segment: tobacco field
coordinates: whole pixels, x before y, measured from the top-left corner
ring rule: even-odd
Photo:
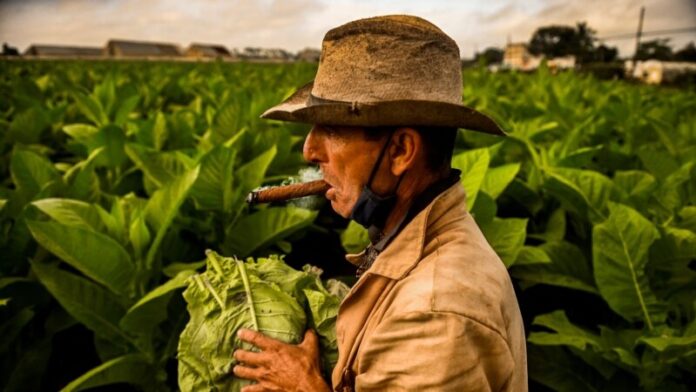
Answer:
[[[334,215],[326,202],[248,207],[243,199],[251,189],[282,182],[306,166],[300,151],[309,126],[261,120],[258,115],[313,78],[315,64],[265,64],[43,61],[1,61],[0,74],[0,388],[7,391],[80,390],[177,390],[177,344],[188,319],[182,292],[190,275],[204,268],[206,249],[241,258],[280,255],[295,269],[309,263],[324,270],[324,277],[351,282],[352,269],[342,254],[361,250],[367,236],[360,228]],[[496,119],[509,134],[505,139],[461,130],[452,165],[461,170],[469,209],[513,277],[528,336],[528,362],[531,390],[578,391],[687,391],[696,379],[696,91],[643,86],[621,81],[603,81],[574,73],[492,74],[477,68],[464,71],[464,102]]]

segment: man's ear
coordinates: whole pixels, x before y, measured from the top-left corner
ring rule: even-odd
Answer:
[[[401,176],[405,171],[414,167],[417,162],[418,157],[422,155],[423,143],[421,136],[417,130],[407,127],[400,127],[393,134],[389,149],[389,156],[391,164],[391,171],[394,176]]]

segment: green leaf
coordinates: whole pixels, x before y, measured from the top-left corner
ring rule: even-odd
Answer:
[[[539,264],[546,264],[551,263],[551,259],[541,247],[529,246],[523,246],[520,250],[514,264],[516,266]]]
[[[86,279],[58,268],[49,264],[38,262],[32,262],[32,269],[39,280],[51,294],[70,315],[98,335],[118,342],[125,343],[130,341],[129,337],[119,328],[118,323],[125,313],[120,301],[117,297],[98,285]]]
[[[685,206],[678,212],[679,220],[677,223],[678,227],[684,228],[696,233],[696,206]]]
[[[495,167],[489,168],[481,185],[481,190],[484,191],[494,199],[497,199],[500,195],[515,177],[520,170],[521,164],[519,163],[513,163]]]
[[[592,229],[592,249],[595,279],[600,292],[611,308],[628,321],[642,321],[651,329],[665,318],[664,310],[651,289],[645,269],[648,258],[648,250],[652,243],[658,238],[659,234],[654,225],[633,209],[624,205],[611,203],[609,206],[610,214],[607,220]]]
[[[115,78],[113,73],[108,73],[101,82],[94,87],[93,97],[97,100],[107,116],[111,114],[116,102],[116,87]]]
[[[490,158],[489,152],[487,148],[482,148],[463,152],[452,157],[452,167],[458,169],[462,172],[461,182],[466,192],[468,209],[471,210],[475,203],[478,192],[482,185],[485,176],[489,166]]]
[[[273,207],[264,209],[240,218],[230,227],[226,231],[226,237],[223,248],[227,253],[245,257],[249,255],[256,250],[269,245],[311,224],[317,216],[317,212],[294,207]]]
[[[600,173],[588,170],[583,170],[563,168],[553,168],[553,170],[547,172],[547,179],[543,186],[552,195],[558,199],[566,210],[571,211],[582,217],[586,217],[593,222],[599,221],[606,216],[605,211],[607,202],[610,200],[615,191],[614,186],[610,179]]]
[[[92,97],[78,91],[73,93],[73,98],[75,99],[77,108],[94,124],[98,126],[102,126],[108,124],[109,120],[100,102]]]
[[[168,136],[167,124],[166,119],[164,115],[161,111],[158,111],[155,116],[155,120],[152,132],[153,132],[153,142],[155,150],[162,150]]]
[[[20,147],[16,147],[13,151],[10,163],[10,171],[13,183],[24,201],[30,201],[40,192],[51,183],[58,182],[62,180],[60,175],[48,159],[27,149]]]
[[[202,157],[200,165],[201,167],[199,176],[192,190],[192,196],[196,201],[198,208],[203,209],[214,210],[228,213],[232,212],[233,203],[235,199],[236,194],[234,186],[234,168],[236,156],[236,152],[229,148],[222,146],[217,146]]]
[[[76,164],[67,171],[64,175],[64,180],[69,187],[70,195],[73,198],[83,200],[92,200],[97,198],[101,191],[100,186],[99,177],[95,174],[94,170],[101,155],[104,149],[100,147],[91,152],[87,159]]]
[[[580,350],[586,350],[588,346],[599,348],[603,345],[600,336],[579,327],[571,323],[563,310],[558,310],[553,312],[535,317],[533,324],[545,327],[556,333],[542,332],[532,332],[528,338],[528,342],[539,345],[570,346],[574,347]]]
[[[696,335],[692,335],[690,336],[654,336],[656,337],[644,336],[639,338],[639,342],[644,343],[656,350],[662,352],[672,349],[687,349],[696,347]]]
[[[564,209],[559,208],[551,215],[547,223],[546,231],[546,235],[547,241],[561,241],[565,237],[566,231],[566,218]]]
[[[644,330],[626,329],[613,329],[600,325],[599,327],[603,345],[606,351],[603,355],[615,363],[626,365],[633,368],[640,368],[641,364],[639,359],[633,350],[639,338],[644,334]]]
[[[46,222],[27,220],[27,224],[32,234],[38,243],[61,259],[91,278],[105,285],[115,293],[125,295],[129,290],[129,286],[134,273],[134,265],[126,250],[117,242],[105,235],[83,227],[68,226],[53,222]]]
[[[51,123],[50,119],[46,112],[38,106],[34,106],[15,115],[7,131],[7,139],[15,143],[32,144],[39,143],[42,131],[50,127]]]
[[[106,125],[100,129],[97,135],[97,139],[98,147],[103,147],[104,149],[98,160],[98,164],[113,168],[122,165],[127,159],[124,149],[126,138],[123,130],[121,127],[114,125]]]
[[[190,320],[180,337],[177,357],[179,361],[178,378],[181,391],[216,390],[237,390],[250,382],[233,377],[231,370],[235,362],[231,353],[238,348],[250,349],[249,345],[243,345],[235,333],[241,328],[253,329],[288,343],[296,344],[301,340],[306,324],[305,312],[297,301],[290,295],[284,292],[275,284],[262,280],[257,273],[253,260],[243,262],[235,259],[222,257],[208,250],[208,267],[204,273],[193,276],[183,295],[188,305]]]
[[[619,190],[623,193],[625,200],[644,200],[648,198],[655,189],[657,184],[653,176],[646,172],[634,170],[632,171],[616,171],[614,178],[614,183]]]
[[[479,226],[485,225],[492,221],[495,217],[497,212],[497,205],[495,200],[484,191],[479,191],[477,197],[477,201],[475,205],[471,208],[470,212]]]
[[[146,264],[147,268],[151,268],[154,262],[154,258],[158,250],[160,244],[173,220],[178,213],[180,207],[183,203],[196,180],[199,172],[199,165],[196,168],[185,173],[177,178],[167,186],[156,191],[148,201],[145,210],[147,221],[155,228],[156,232],[155,238],[147,253],[146,260]]]
[[[528,347],[529,378],[556,391],[573,392],[599,392],[598,383],[598,377],[591,368],[559,347],[540,347],[532,345]]]
[[[131,307],[120,321],[119,325],[125,330],[135,333],[143,333],[151,332],[156,326],[167,318],[167,306],[172,296],[176,290],[186,286],[188,278],[196,273],[193,271],[189,270],[180,272],[178,275],[152,290],[145,295],[135,304]]]
[[[275,146],[274,146],[240,167],[235,173],[235,178],[239,184],[239,188],[244,195],[261,185],[263,179],[268,168],[276,155],[277,150]]]
[[[101,146],[101,144],[98,139],[99,129],[93,125],[76,123],[78,124],[72,124],[66,125],[61,129],[76,141],[83,145],[91,152]]]
[[[76,200],[55,198],[48,198],[39,200],[31,203],[31,205],[37,208],[57,222],[62,225],[81,228],[94,231],[101,231],[103,225],[97,209],[91,204]]]
[[[581,251],[578,247],[568,242],[563,241],[561,242],[551,242],[543,244],[539,248],[543,250],[551,260],[551,263],[538,264],[532,265],[520,265],[517,262],[513,269],[511,269],[511,274],[522,281],[523,286],[531,284],[544,284],[568,288],[585,291],[594,294],[598,294],[589,265]]]
[[[675,171],[679,168],[678,163],[668,154],[663,151],[659,151],[652,146],[645,144],[638,152],[638,156],[642,162],[644,167],[657,178],[665,178]]]
[[[159,187],[163,187],[173,181],[188,170],[194,167],[193,161],[187,156],[179,152],[158,152],[138,144],[130,143],[125,146],[125,152],[138,168],[142,170],[146,177],[153,182]]]
[[[487,224],[482,226],[481,229],[487,240],[507,267],[511,266],[517,258],[519,253],[523,246],[526,235],[526,231],[527,219],[509,218],[504,219],[496,218]]]
[[[0,326],[0,334],[3,338],[0,342],[0,353],[6,353],[7,348],[13,343],[14,343],[24,327],[32,320],[35,314],[34,311],[28,308],[24,308],[11,317],[4,321]]]
[[[129,231],[129,239],[135,253],[136,259],[140,260],[147,250],[147,247],[151,240],[151,236],[146,224],[144,216],[141,214],[136,215],[138,216],[131,217],[131,221]]]
[[[119,125],[124,125],[126,122],[131,112],[133,112],[138,106],[140,98],[137,94],[122,100],[115,114],[114,119],[114,124]]]
[[[347,253],[358,253],[365,249],[370,242],[367,230],[356,222],[351,220],[345,230],[340,235],[342,245]]]
[[[140,386],[146,388],[153,388],[154,380],[158,372],[153,367],[143,355],[137,354],[129,354],[108,361],[94,368],[71,382],[60,391],[63,392],[70,392],[83,390],[116,383],[126,383]]]
[[[162,271],[165,276],[172,278],[176,276],[181,272],[186,271],[195,271],[205,266],[206,262],[204,259],[199,262],[187,263],[181,263],[177,262],[169,264],[164,267]]]
[[[530,214],[535,215],[544,207],[544,201],[536,190],[529,184],[516,177],[509,186],[510,190],[508,193],[515,201],[524,207]]]

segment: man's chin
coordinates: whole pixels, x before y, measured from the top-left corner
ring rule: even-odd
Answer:
[[[348,219],[349,218],[351,214],[351,210],[346,208],[340,203],[335,202],[337,201],[332,200],[330,201],[332,209],[336,212],[336,213],[344,218]]]

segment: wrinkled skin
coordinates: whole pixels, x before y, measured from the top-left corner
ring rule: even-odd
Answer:
[[[318,165],[323,173],[324,180],[332,186],[326,193],[326,197],[331,203],[332,207],[337,213],[345,218],[349,217],[353,207],[368,179],[373,166],[377,160],[381,149],[386,140],[371,140],[365,137],[364,131],[360,128],[315,125],[307,136],[304,144],[303,153],[305,160]],[[382,176],[378,174],[373,181],[372,188],[377,194],[388,193],[390,189],[384,182],[386,176]],[[385,166],[388,159],[382,159],[382,166]]]
[[[257,381],[257,383],[243,388],[242,392],[277,391],[288,391],[319,392],[330,391],[329,387],[322,378],[319,359],[319,341],[316,333],[311,329],[306,331],[303,341],[297,345],[291,345],[269,337],[255,331],[243,329],[238,334],[241,340],[251,344],[260,349],[260,353],[240,349],[234,352],[234,358],[242,363],[233,368],[234,374],[238,377]]]

